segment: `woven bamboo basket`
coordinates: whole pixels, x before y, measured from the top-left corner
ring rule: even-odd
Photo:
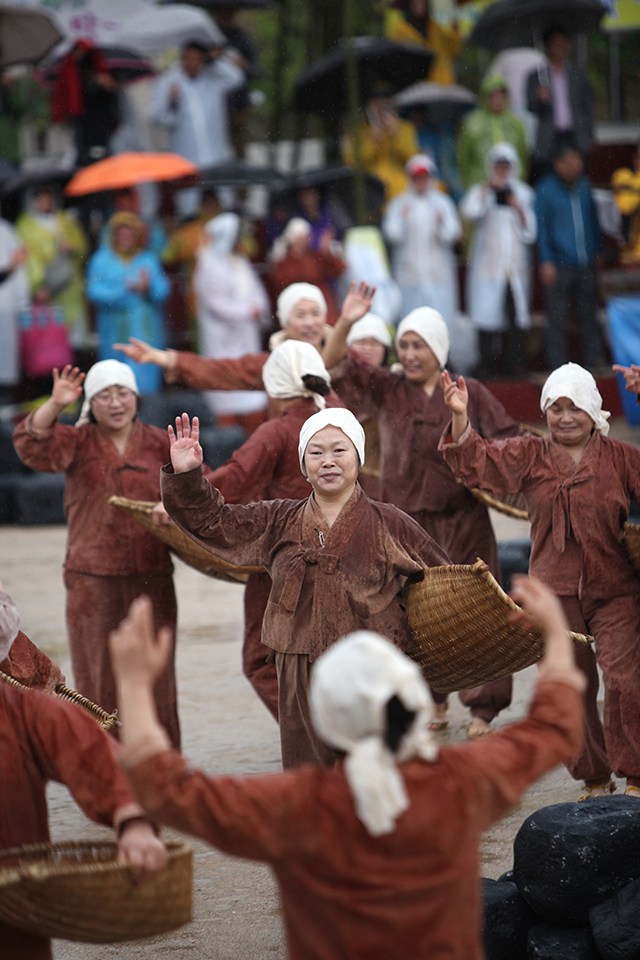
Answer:
[[[107,732],[121,725],[117,717],[117,709],[110,714],[103,709],[64,684],[60,682],[52,693],[57,697],[80,707],[90,714],[103,729]],[[26,690],[31,689],[8,675],[0,671],[0,680],[18,689]]]
[[[236,566],[216,557],[192,540],[173,523],[165,526],[156,524],[152,517],[152,510],[157,503],[153,502],[132,500],[124,497],[112,496],[107,502],[123,510],[141,524],[150,532],[167,544],[173,553],[190,566],[209,576],[226,581],[245,584],[250,573],[264,572],[262,567]]]
[[[526,501],[524,495],[520,493],[497,496],[479,488],[470,488],[470,492],[481,502],[486,506],[513,518],[528,521],[529,519]],[[521,429],[534,436],[543,438],[548,435],[540,428],[525,424],[521,424]]]
[[[479,560],[472,566],[459,565],[425,568],[423,581],[412,585],[407,589],[404,600],[414,641],[411,657],[421,665],[426,680],[434,690],[446,693],[475,687],[519,671],[537,662],[544,654],[544,640],[540,630],[526,630],[521,624],[510,622],[510,613],[520,609],[501,588],[483,561]],[[571,634],[575,642],[588,643],[591,638],[578,634]]]
[[[113,943],[159,935],[180,927],[192,920],[192,850],[183,843],[167,843],[168,865],[161,872],[148,876],[142,885],[135,886],[128,866],[117,862],[117,846],[115,842],[86,842],[43,843],[13,848],[0,852],[0,920],[12,926],[43,936],[90,943]]]

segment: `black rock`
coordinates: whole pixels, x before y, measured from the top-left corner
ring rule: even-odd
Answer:
[[[502,584],[503,588],[508,591],[510,588],[511,575],[515,573],[528,573],[531,549],[531,542],[528,538],[519,540],[499,542],[498,547]]]
[[[13,523],[15,518],[15,488],[20,479],[20,475],[11,474],[0,475],[0,524],[6,524]]]
[[[590,914],[590,923],[592,935],[600,956],[605,960],[638,960],[640,956],[640,880],[636,880],[619,891],[616,896],[593,908]]]
[[[593,799],[579,803],[565,803],[542,808],[526,819],[516,836],[514,844],[514,879],[521,894],[533,909],[545,920],[563,927],[588,925],[590,909],[609,899],[630,882],[640,878],[640,806],[636,798],[620,796]]]
[[[240,426],[214,427],[208,426],[200,429],[200,442],[202,446],[205,463],[212,469],[216,469],[228,460],[232,455],[247,439],[247,432]]]
[[[514,882],[505,882],[483,879],[484,921],[483,925],[484,947],[486,960],[526,960],[527,940],[528,930],[539,920],[519,893]]]
[[[13,442],[13,433],[14,429],[13,425],[4,422],[0,419],[0,474],[30,474],[33,472],[23,464],[15,450]]]
[[[497,882],[515,882],[513,869],[505,872],[499,877]]]
[[[63,505],[65,478],[63,474],[37,474],[30,476],[22,476],[18,478],[14,490],[15,521],[20,524],[29,525],[64,524],[65,520]]]
[[[528,944],[527,960],[599,960],[598,955],[589,932],[586,928],[563,928],[544,923],[532,927],[529,933]]]

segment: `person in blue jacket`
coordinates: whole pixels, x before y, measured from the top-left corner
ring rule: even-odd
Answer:
[[[162,305],[169,295],[170,285],[157,256],[145,247],[145,228],[143,222],[132,213],[122,212],[113,216],[108,223],[108,242],[99,248],[89,261],[87,276],[87,297],[94,304],[98,339],[98,360],[117,359],[121,356],[114,351],[113,343],[127,342],[129,337],[135,337],[162,349],[166,346]],[[151,365],[141,366],[127,359],[134,370],[140,393],[152,393],[161,390],[162,371]]]
[[[603,340],[596,313],[597,301],[596,270],[598,254],[602,247],[602,240],[590,183],[584,172],[583,160],[574,145],[564,144],[556,152],[553,163],[553,171],[540,182],[536,190],[535,206],[538,223],[538,239],[541,280],[544,288],[546,320],[546,359],[549,369],[555,369],[572,359],[569,355],[567,320],[569,301],[573,301],[579,326],[583,365],[591,369],[603,365]]]

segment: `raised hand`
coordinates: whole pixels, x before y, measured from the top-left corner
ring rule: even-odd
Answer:
[[[137,363],[143,364],[152,363],[164,368],[168,367],[168,356],[167,351],[155,348],[143,341],[130,337],[128,344],[114,343],[112,347],[122,352],[130,359]]]
[[[134,820],[126,825],[118,843],[118,860],[129,865],[134,881],[137,885],[142,883],[147,876],[164,868],[167,862],[166,848],[163,843],[155,834],[150,824],[141,820]]]
[[[615,363],[612,367],[613,370],[622,374],[625,380],[625,386],[627,391],[640,394],[640,366],[633,364],[627,367]]]
[[[85,378],[85,374],[81,372],[78,367],[72,367],[68,365],[63,368],[61,374],[56,367],[53,371],[53,383],[52,398],[55,404],[62,408],[74,403],[82,395],[82,385]]]
[[[152,690],[156,682],[163,672],[170,656],[173,638],[171,630],[167,627],[160,628],[156,637],[153,616],[153,609],[150,599],[146,596],[140,596],[131,604],[127,616],[110,635],[109,644],[114,673],[119,684],[125,681],[131,685],[138,685],[144,689]]]
[[[447,370],[444,370],[441,376],[440,383],[444,393],[445,402],[451,410],[453,414],[461,416],[466,415],[468,404],[468,392],[463,376],[459,377],[457,382],[451,378]]]
[[[513,574],[512,579],[512,588],[510,594],[513,600],[521,606],[523,610],[512,612],[511,619],[515,622],[520,622],[528,628],[535,626],[541,627],[546,634],[570,629],[561,603],[556,595],[551,592],[547,587],[535,578],[520,574]]]
[[[352,282],[348,293],[343,303],[341,312],[340,319],[352,325],[363,317],[371,308],[372,301],[376,291],[376,286],[370,286],[363,281],[359,284]]]
[[[172,425],[167,426],[171,447],[171,459],[175,475],[196,469],[203,463],[203,452],[199,442],[199,419],[195,416],[191,425],[187,413],[183,413],[181,418],[177,417],[175,423],[175,433]]]

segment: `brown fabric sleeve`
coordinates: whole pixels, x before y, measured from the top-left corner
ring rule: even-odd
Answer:
[[[0,670],[25,686],[39,688],[48,693],[52,692],[58,683],[64,683],[65,678],[61,671],[60,667],[35,645],[23,632],[20,630],[12,645],[8,657],[0,663]]]
[[[54,473],[65,472],[74,460],[78,443],[82,434],[81,430],[74,427],[57,423],[47,430],[39,430],[32,425],[32,413],[26,419],[19,423],[14,432],[14,446],[22,462],[33,469],[43,472]]]
[[[261,495],[273,477],[274,471],[282,455],[283,450],[281,440],[282,436],[277,429],[277,421],[270,421],[259,426],[240,448],[236,450],[228,461],[209,475],[206,479],[223,494],[226,503],[248,503],[254,500],[261,499]]]
[[[441,437],[438,448],[443,454],[445,461],[456,477],[460,479],[469,487],[479,487],[495,494],[518,493],[529,470],[535,444],[544,441],[526,435],[502,440],[485,440],[468,425],[460,440],[454,443],[450,438],[452,425],[448,424]]]
[[[218,390],[264,390],[262,378],[262,370],[269,355],[267,352],[246,355],[236,359],[208,359],[193,353],[174,350],[175,362],[166,373],[169,383],[178,381],[194,389],[203,390],[207,389]]]

